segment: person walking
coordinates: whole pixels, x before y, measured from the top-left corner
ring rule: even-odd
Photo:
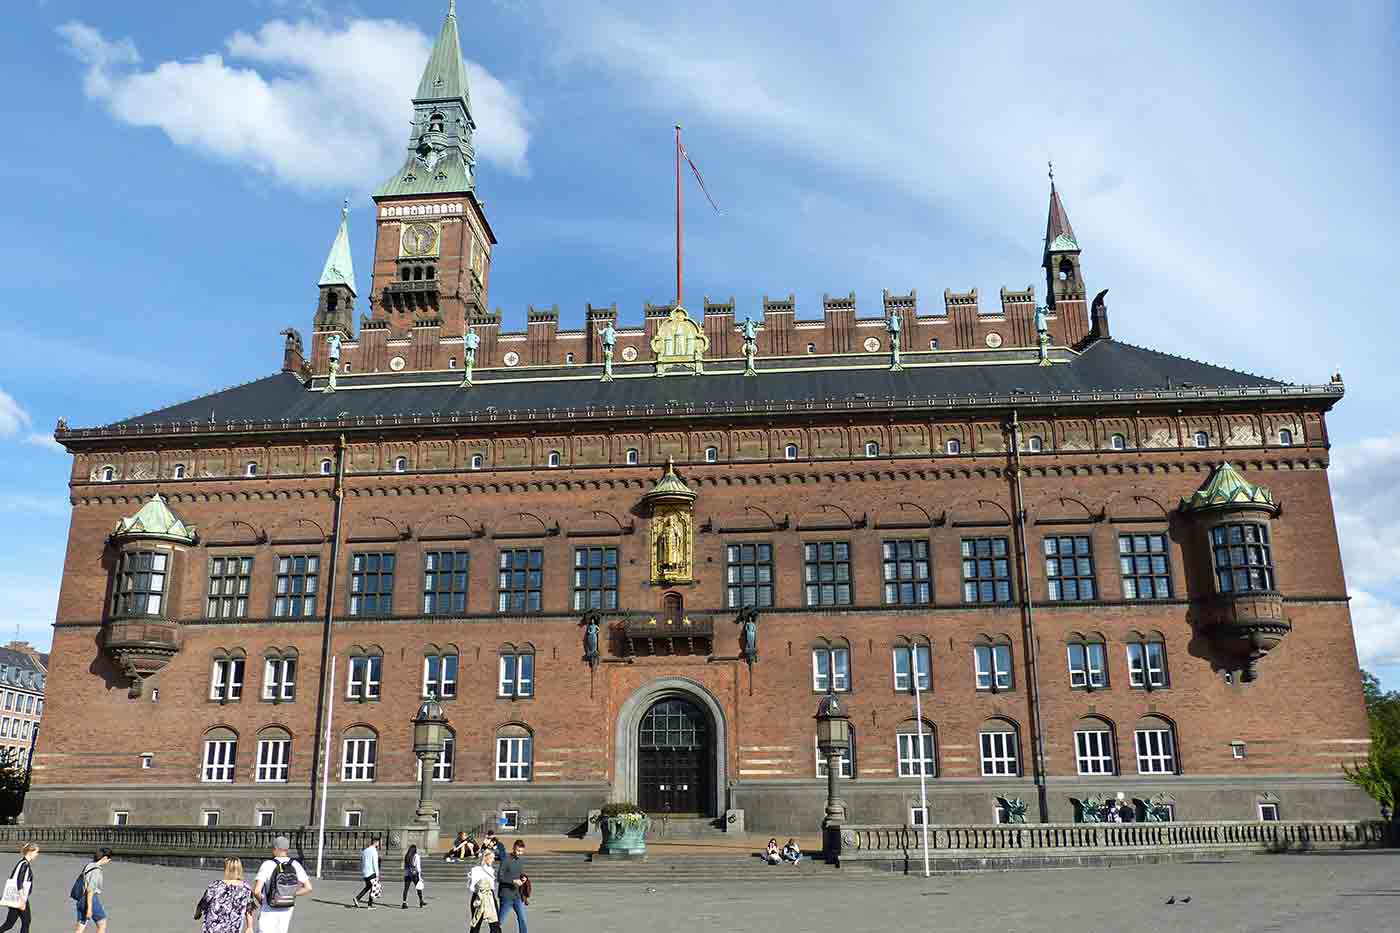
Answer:
[[[356,894],[352,900],[352,907],[361,907],[361,898],[368,895],[366,905],[368,909],[375,909],[374,899],[382,894],[379,879],[379,837],[373,837],[367,846],[362,850],[360,868],[364,884],[360,892]]]
[[[253,886],[253,897],[261,906],[257,913],[256,933],[289,933],[296,897],[312,893],[313,887],[305,870],[300,862],[289,857],[290,840],[285,836],[277,836],[273,841],[272,857],[261,864]]]
[[[497,871],[499,894],[499,921],[503,929],[507,916],[514,913],[519,933],[527,933],[525,887],[528,883],[528,878],[525,872],[525,842],[518,839],[513,842],[510,855]]]
[[[489,933],[501,933],[497,895],[497,882],[495,866],[495,849],[483,847],[479,864],[471,869],[468,880],[468,888],[470,893],[468,917],[468,926],[471,933],[480,933],[484,924]]]
[[[244,872],[241,860],[237,858],[226,858],[224,865],[223,878],[209,884],[195,908],[194,919],[203,921],[203,933],[249,933],[252,929],[255,904],[252,888],[243,880]]]
[[[411,885],[416,891],[420,909],[426,907],[423,894],[424,887],[421,856],[416,845],[411,845],[405,854],[403,862],[403,890],[401,898],[401,909],[408,909],[407,896]]]
[[[0,927],[0,932],[9,931],[18,921],[20,933],[29,933],[32,916],[29,900],[32,893],[34,879],[32,863],[39,853],[39,847],[32,843],[27,843],[21,847],[21,858],[14,867],[6,883],[4,900],[0,902],[9,908],[5,921]],[[11,883],[13,881],[13,898]]]
[[[95,852],[92,860],[84,866],[70,893],[75,901],[77,917],[76,933],[83,933],[90,921],[94,923],[97,933],[105,933],[108,917],[101,899],[104,880],[102,868],[111,861],[112,854],[110,849],[103,847]]]

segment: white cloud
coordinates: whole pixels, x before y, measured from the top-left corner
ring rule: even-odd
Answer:
[[[31,433],[25,438],[24,443],[57,453],[67,453],[66,448],[59,444],[52,435],[40,433]]]
[[[29,427],[31,423],[31,417],[12,396],[0,388],[0,438],[7,438],[16,434]]]
[[[1352,598],[1351,610],[1358,651],[1363,666],[1400,664],[1400,503],[1394,493],[1393,477],[1400,466],[1400,433],[1334,446],[1331,455],[1330,477],[1334,494],[1334,506],[1343,559]]]
[[[83,90],[125,124],[161,129],[175,144],[257,170],[293,187],[361,190],[384,179],[402,163],[408,141],[410,102],[432,41],[413,25],[391,20],[354,19],[338,27],[323,22],[271,20],[252,33],[237,31],[224,44],[224,51],[139,69],[141,58],[131,39],[107,40],[92,26],[74,21],[58,28],[71,54],[86,65]],[[477,123],[476,147],[479,157],[515,174],[527,174],[528,116],[520,96],[479,65],[468,61],[473,113]]]
[[[1400,665],[1400,606],[1395,602],[1377,597],[1365,591],[1353,589],[1350,609],[1358,652],[1362,666],[1372,669],[1382,665]]]

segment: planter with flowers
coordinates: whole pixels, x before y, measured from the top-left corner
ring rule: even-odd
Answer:
[[[644,855],[646,850],[645,836],[650,824],[649,816],[634,803],[610,803],[603,807],[595,819],[603,839],[598,853],[606,855],[626,855],[631,856]]]

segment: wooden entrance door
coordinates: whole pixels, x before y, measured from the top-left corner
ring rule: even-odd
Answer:
[[[649,813],[695,814],[707,811],[710,756],[706,719],[702,710],[690,701],[672,698],[657,702],[644,715],[639,730],[638,804]]]

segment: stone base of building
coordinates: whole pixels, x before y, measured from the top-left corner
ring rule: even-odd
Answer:
[[[1274,775],[1256,779],[1189,777],[1153,780],[1136,776],[1088,780],[1056,778],[1046,784],[1044,822],[1072,823],[1076,816],[1073,799],[1100,796],[1168,800],[1178,821],[1258,821],[1262,803],[1282,820],[1364,820],[1378,817],[1377,804],[1347,781],[1329,777]],[[195,784],[140,787],[41,786],[29,791],[23,820],[29,825],[110,825],[119,812],[130,825],[206,825],[212,812],[221,826],[256,826],[267,811],[274,826],[315,825],[308,789]],[[589,831],[588,816],[613,796],[609,784],[560,784],[556,785],[440,785],[433,790],[444,838],[463,830],[502,829],[507,832],[536,835],[584,835]],[[737,783],[728,789],[728,808],[742,811],[748,832],[786,834],[809,832],[822,821],[826,790],[824,780]],[[1042,822],[1042,806],[1036,786],[1029,780],[934,779],[928,785],[928,817],[931,824],[991,823],[997,819],[998,797],[1025,801],[1027,822]],[[328,826],[398,827],[413,824],[417,806],[417,785],[379,785],[355,788],[331,785],[326,810]],[[851,824],[912,825],[920,791],[916,781],[859,779],[840,783]]]

